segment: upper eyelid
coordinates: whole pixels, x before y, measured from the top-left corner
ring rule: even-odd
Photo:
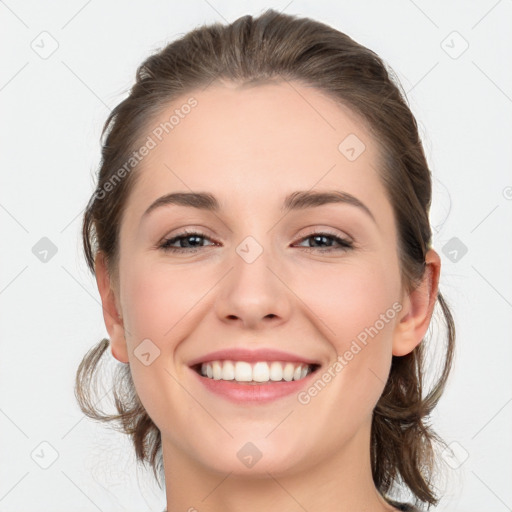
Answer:
[[[341,232],[333,231],[332,228],[313,228],[306,233],[299,236],[299,238],[303,238],[315,234],[328,234],[333,236],[337,236],[341,238],[353,239],[349,234],[343,231]],[[215,239],[215,237],[207,233],[198,227],[197,229],[191,228],[184,228],[184,230],[179,232],[172,235],[164,235],[163,240],[167,239],[167,240],[183,236],[192,235],[199,235],[206,238]]]

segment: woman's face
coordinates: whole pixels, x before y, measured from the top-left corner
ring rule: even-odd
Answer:
[[[400,319],[407,313],[400,286],[397,234],[391,206],[379,178],[379,157],[376,145],[363,123],[349,110],[341,108],[317,90],[292,82],[237,89],[231,84],[213,85],[177,100],[162,113],[147,132],[148,153],[133,172],[140,173],[127,202],[120,230],[119,284],[117,302],[125,337],[113,333],[112,344],[118,358],[129,362],[137,392],[150,417],[161,431],[164,454],[218,471],[243,474],[296,472],[342,455],[350,460],[367,453],[372,411],[381,394],[389,372],[392,353],[397,351]],[[199,375],[196,364],[211,360],[215,379]],[[319,365],[307,377],[295,368],[301,362]],[[289,377],[292,371],[299,380],[263,382],[280,376],[280,370]],[[190,195],[185,200],[159,199],[175,193]],[[213,201],[193,197],[199,193],[214,197],[216,208],[211,208]],[[234,375],[242,381],[217,379]],[[353,196],[350,201],[333,200]]]

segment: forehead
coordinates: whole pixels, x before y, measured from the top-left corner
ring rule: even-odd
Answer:
[[[339,145],[349,134],[365,145],[365,161],[376,160],[374,142],[360,118],[348,108],[339,104],[316,89],[292,82],[282,82],[277,84],[237,87],[233,84],[215,85],[176,100],[156,120],[155,125],[164,124],[176,110],[180,111],[192,95],[197,103],[168,133],[164,134],[157,155],[167,151],[167,158],[178,160],[178,155],[173,155],[170,150],[179,148],[181,155],[186,154],[188,159],[200,160],[204,158],[214,158],[223,164],[223,168],[242,167],[244,162],[249,166],[252,162],[269,164],[270,159],[283,170],[291,159],[304,161],[304,167],[313,167],[312,172],[326,162],[335,163],[340,155]]]
[[[208,190],[220,198],[222,202],[250,202],[283,197],[292,190],[319,188],[338,188],[358,196],[366,203],[374,204],[385,201],[385,192],[378,177],[379,153],[372,135],[360,117],[347,107],[338,103],[317,89],[295,82],[280,82],[240,87],[232,83],[214,84],[203,90],[197,90],[176,99],[159,113],[148,125],[144,137],[151,137],[154,145],[149,154],[137,168],[139,175],[131,201],[145,206],[160,195],[176,190]]]

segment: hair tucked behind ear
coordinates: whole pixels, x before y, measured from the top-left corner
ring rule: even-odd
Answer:
[[[441,397],[449,372],[453,356],[453,341],[455,337],[454,323],[449,307],[440,293],[437,299],[445,318],[448,334],[448,347],[440,378],[432,389],[424,397],[423,380],[423,371],[425,347],[421,344],[409,354],[399,357],[393,356],[391,371],[383,393],[374,410],[372,429],[372,466],[374,479],[382,493],[388,492],[399,478],[413,491],[418,500],[432,504],[439,500],[433,500],[432,483],[432,472],[435,461],[433,443],[445,444],[425,422]]]
[[[128,97],[111,112],[104,126],[102,156],[96,189],[86,208],[83,221],[83,242],[86,260],[93,273],[96,250],[106,254],[109,271],[115,277],[118,252],[118,237],[122,211],[137,175],[136,169],[129,172],[113,187],[108,187],[116,178],[159,111],[175,99],[213,82],[227,80],[241,85],[280,81],[296,81],[321,91],[359,115],[372,132],[380,150],[379,174],[391,203],[398,232],[398,247],[402,284],[408,291],[414,290],[424,274],[426,253],[431,244],[429,213],[431,201],[431,176],[418,133],[416,121],[407,104],[398,82],[378,56],[346,35],[320,22],[268,10],[259,17],[245,16],[226,26],[216,24],[195,29],[148,58],[137,70],[136,79]],[[436,305],[444,317],[446,328],[445,350],[438,377],[429,390],[424,389],[424,358],[426,338],[408,355],[393,358],[390,374],[383,393],[374,410],[371,437],[371,458],[374,483],[381,493],[391,492],[397,483],[403,482],[419,501],[429,504],[437,503],[433,482],[434,448],[439,439],[427,422],[443,391],[452,363],[455,339],[454,322],[447,303],[439,291]],[[161,463],[161,440],[159,431],[145,411],[137,396],[128,367],[119,368],[113,380],[115,403],[118,413],[111,415],[98,410],[93,399],[92,388],[101,368],[100,361],[107,350],[108,340],[103,340],[84,357],[77,374],[76,395],[82,410],[91,418],[114,423],[132,437],[138,459],[151,465],[156,475],[157,465]]]

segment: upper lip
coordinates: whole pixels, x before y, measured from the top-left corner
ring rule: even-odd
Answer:
[[[202,363],[218,360],[226,360],[251,362],[266,361],[278,361],[304,363],[311,365],[320,365],[319,361],[299,355],[274,349],[268,349],[262,348],[253,350],[242,348],[233,348],[231,349],[225,349],[212,352],[194,359],[189,362],[189,366],[193,366]]]

